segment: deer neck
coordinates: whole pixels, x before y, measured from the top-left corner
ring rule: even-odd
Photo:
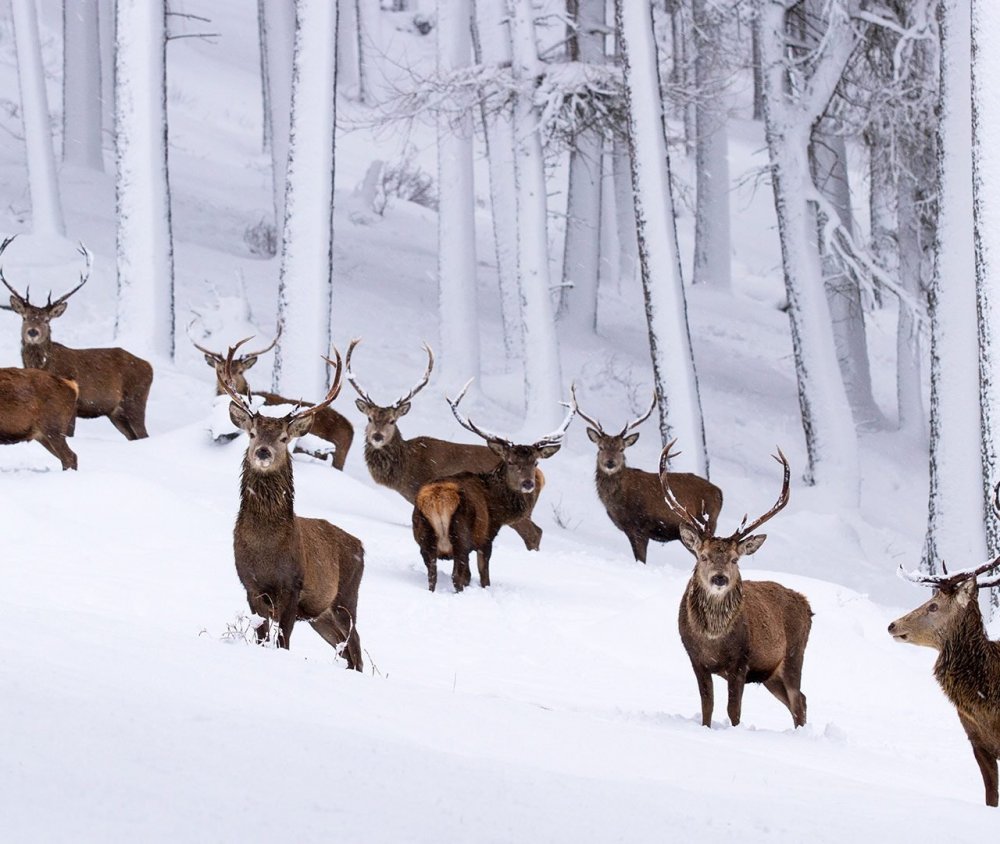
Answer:
[[[366,439],[364,448],[365,460],[373,479],[378,484],[395,489],[399,487],[404,477],[405,469],[404,451],[406,442],[397,427],[395,436],[390,441],[380,448],[373,447]]]
[[[982,616],[977,602],[973,599],[969,606],[944,639],[934,667],[935,676],[945,693],[954,704],[965,709],[989,706],[996,711],[1000,708],[1000,645],[989,640],[984,632]]]
[[[730,588],[720,595],[706,591],[695,573],[689,583],[687,604],[689,616],[695,627],[711,638],[718,638],[729,632],[739,616],[742,607],[743,595],[742,579],[737,580]]]
[[[52,347],[51,336],[46,342],[38,344],[32,344],[22,343],[22,363],[25,368],[42,369],[46,369],[50,363]]]
[[[267,525],[272,526],[294,522],[294,486],[291,459],[287,458],[283,467],[272,472],[259,472],[250,465],[249,458],[245,454],[241,478],[241,501],[238,518],[238,522],[249,522],[256,528]]]
[[[505,465],[502,461],[496,468],[481,476],[489,491],[492,505],[490,509],[491,517],[503,525],[516,520],[528,512],[532,496],[515,490],[511,489],[507,482]]]
[[[606,503],[609,501],[618,501],[617,494],[621,487],[626,470],[624,465],[620,470],[610,475],[605,472],[598,466],[595,470],[595,482],[598,494],[602,501]]]

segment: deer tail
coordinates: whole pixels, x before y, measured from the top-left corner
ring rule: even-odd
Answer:
[[[60,378],[61,381],[67,385],[73,390],[75,395],[78,400],[79,397],[79,385],[77,381],[73,379],[69,378]]]
[[[451,555],[453,550],[450,535],[450,525],[452,518],[460,503],[460,494],[457,484],[450,482],[440,482],[426,485],[419,490],[416,500],[417,507],[433,528],[437,539],[437,550],[439,555]]]

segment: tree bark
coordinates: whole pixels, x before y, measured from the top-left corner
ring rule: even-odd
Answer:
[[[675,461],[674,470],[686,470],[708,477],[708,461],[697,379],[690,341],[685,297],[680,271],[672,202],[668,155],[651,4],[616,0],[615,13],[623,66],[639,260],[642,277],[654,381],[660,409],[660,429],[663,442],[676,438],[682,443],[684,460]]]
[[[277,246],[280,253],[285,219],[285,196],[290,137],[290,122],[295,30],[295,0],[266,0],[262,22],[264,27],[262,40],[266,54],[268,102],[270,107],[272,173],[272,186]]]
[[[101,76],[101,60],[98,0],[65,0],[63,10],[64,49],[63,64],[63,163],[103,172]]]
[[[337,39],[337,15],[339,3],[328,0],[296,0],[289,145],[285,198],[285,218],[278,296],[278,326],[284,331],[275,351],[274,391],[293,398],[317,399],[325,394],[328,384],[328,370],[320,355],[329,355],[331,347],[333,193],[334,180],[334,136],[336,105]]]

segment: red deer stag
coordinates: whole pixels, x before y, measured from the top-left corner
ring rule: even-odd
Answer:
[[[86,269],[76,287],[53,302],[50,295],[45,306],[31,305],[27,292],[23,297],[8,283],[0,268],[0,280],[12,294],[10,300],[11,309],[22,317],[22,362],[25,367],[44,370],[62,378],[75,381],[79,388],[76,410],[77,417],[84,418],[108,417],[114,426],[129,440],[148,437],[145,423],[146,405],[153,377],[153,369],[149,363],[120,348],[72,349],[52,341],[50,322],[65,313],[68,299],[88,282],[91,265],[91,254],[81,244],[80,251],[86,262]],[[9,236],[0,245],[0,256],[15,238]]]
[[[325,406],[315,413],[310,434],[333,444],[335,449],[331,459],[333,467],[342,471],[354,436],[353,426],[346,418],[331,408]],[[243,354],[232,361],[232,376],[236,391],[242,396],[261,397],[265,406],[291,405],[300,407],[311,406],[309,402],[288,399],[274,393],[261,391],[251,391],[244,373],[256,364],[259,357],[272,349],[281,337],[280,327],[274,340],[269,346],[260,350]],[[226,392],[220,383],[227,357],[202,346],[189,337],[195,348],[202,352],[208,365],[213,368],[217,376],[216,396],[222,395]],[[327,453],[304,448],[297,444],[292,451],[309,455],[324,460]],[[230,439],[238,434],[220,436],[216,439]]]
[[[0,444],[11,444],[35,440],[61,461],[63,470],[78,468],[77,455],[69,447],[65,438],[74,434],[78,389],[75,382],[38,369],[2,368],[0,372],[0,407],[4,408],[0,416]]]
[[[629,433],[648,418],[656,406],[655,393],[650,407],[643,415],[625,425],[618,434],[608,434],[597,421],[578,410],[579,414],[591,427],[587,428],[587,437],[598,446],[595,479],[598,495],[614,525],[628,537],[636,561],[646,563],[648,541],[669,542],[680,538],[680,519],[665,503],[658,474],[626,466],[625,449],[634,445],[640,437],[638,433]],[[708,480],[691,473],[670,473],[670,485],[683,505],[690,510],[706,514],[708,518],[707,529],[713,532],[723,501],[722,491]]]
[[[959,719],[970,742],[984,782],[986,805],[998,807],[998,760],[1000,756],[1000,642],[992,641],[986,635],[978,600],[978,590],[1000,585],[1000,575],[977,581],[978,576],[1000,566],[999,557],[978,567],[948,574],[930,575],[906,572],[900,567],[901,575],[911,581],[935,589],[930,599],[915,610],[891,623],[887,629],[896,641],[933,648],[939,652],[934,667],[934,674],[943,691],[956,708]],[[1000,514],[1000,486],[994,496],[994,506]]]
[[[365,431],[365,461],[374,481],[399,493],[411,504],[415,503],[417,492],[425,484],[438,478],[462,472],[489,472],[499,463],[498,455],[487,446],[452,442],[424,436],[406,440],[398,429],[398,420],[411,410],[411,401],[428,383],[434,364],[433,351],[424,343],[428,363],[422,378],[406,395],[387,406],[377,405],[359,385],[353,373],[351,361],[353,352],[360,340],[354,339],[348,348],[345,364],[345,377],[359,396],[355,406],[369,419]],[[530,520],[536,494],[523,517],[510,526],[522,537],[528,550],[538,550],[543,530]]]
[[[471,381],[466,385],[454,401],[447,399],[455,417],[463,427],[486,440],[487,446],[501,461],[487,472],[462,472],[429,482],[418,489],[412,520],[414,536],[427,569],[429,590],[435,591],[437,576],[437,559],[453,559],[452,581],[456,591],[462,591],[471,581],[469,558],[471,551],[476,550],[480,583],[483,588],[490,586],[489,566],[493,542],[501,527],[522,518],[535,502],[544,484],[544,477],[537,467],[539,459],[549,458],[557,452],[576,410],[575,403],[567,405],[569,410],[560,428],[530,445],[519,445],[482,429],[460,414],[458,407]]]
[[[784,468],[782,488],[774,507],[747,526],[747,517],[730,537],[716,537],[705,519],[695,516],[680,502],[671,487],[671,474],[665,471],[672,442],[663,449],[660,463],[663,492],[667,503],[680,520],[680,539],[696,558],[695,567],[679,606],[679,633],[694,670],[700,694],[703,726],[710,727],[714,704],[712,674],[719,675],[728,681],[728,715],[734,727],[740,723],[743,691],[746,682],[761,683],[789,709],[796,727],[806,724],[806,697],[800,690],[803,657],[811,627],[812,612],[806,597],[773,581],[742,581],[738,563],[741,556],[755,553],[766,539],[766,534],[750,535],[788,504],[790,473],[788,461],[780,450],[775,458]]]
[[[293,470],[287,445],[289,440],[307,434],[317,412],[334,401],[341,388],[342,362],[336,349],[335,377],[326,397],[320,403],[280,418],[264,416],[254,412],[237,390],[232,363],[242,341],[229,349],[220,382],[231,399],[230,413],[233,423],[247,433],[249,440],[243,461],[240,506],[234,530],[234,550],[236,569],[252,611],[266,620],[257,630],[258,642],[267,637],[272,620],[279,625],[278,645],[287,649],[296,619],[306,619],[326,641],[339,650],[343,644],[348,667],[361,671],[363,664],[360,641],[356,626],[358,592],[364,566],[364,550],[360,540],[324,520],[295,516]]]

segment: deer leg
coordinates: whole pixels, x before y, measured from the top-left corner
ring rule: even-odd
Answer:
[[[970,737],[974,754],[980,769],[984,784],[986,805],[993,807],[998,807],[998,763],[996,758],[980,744]]]
[[[138,438],[136,433],[132,427],[125,411],[120,406],[107,415],[108,417],[117,430],[125,436],[130,441]]]
[[[794,726],[798,727],[806,725],[806,713],[807,707],[806,696],[800,691],[802,666],[804,651],[800,650],[796,653],[787,655],[777,675],[781,677],[787,701],[783,701],[792,714]]]
[[[284,600],[284,606],[281,608],[279,618],[279,646],[284,649],[290,649],[290,637],[294,626],[298,616],[298,592],[292,593],[286,592],[281,596]]]
[[[628,538],[636,561],[645,564],[649,539],[648,536],[637,534],[628,534]]]
[[[353,430],[349,430],[343,435],[338,437],[335,443],[336,449],[332,457],[333,467],[339,470],[343,470],[348,452],[351,446],[353,439]]]
[[[489,570],[489,564],[492,552],[492,543],[485,543],[482,549],[477,550],[477,562],[478,566],[480,583],[481,587],[485,588],[491,586]]]
[[[317,633],[340,653],[344,656],[348,668],[361,671],[363,667],[360,649],[360,641],[355,630],[351,614],[343,607],[329,608],[316,618],[311,620],[310,624]]]
[[[710,728],[714,704],[714,691],[711,672],[697,664],[692,659],[692,667],[694,671],[701,701],[702,719],[702,725]]]
[[[255,628],[256,643],[261,644],[267,640],[270,630],[270,619],[264,618],[260,625]]]
[[[728,677],[728,702],[727,711],[731,722],[733,726],[738,726],[741,719],[741,712],[742,698],[746,681],[748,665],[738,666]]]
[[[45,434],[37,440],[40,444],[60,461],[64,471],[68,469],[76,470],[78,467],[77,455],[71,450],[66,442],[65,437],[61,434]]]
[[[130,393],[125,395],[122,405],[124,414],[133,433],[135,438],[140,439],[148,437],[145,420],[148,397],[151,384],[151,380],[138,394]]]
[[[539,550],[543,530],[526,516],[508,525],[522,538],[527,550]]]

